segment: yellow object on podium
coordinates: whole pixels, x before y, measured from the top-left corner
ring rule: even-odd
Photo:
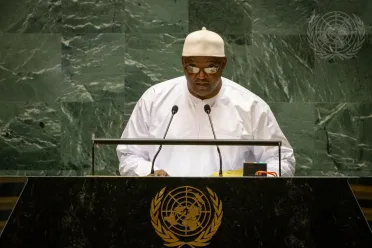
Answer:
[[[241,169],[235,170],[231,170],[222,172],[223,177],[242,177],[243,175],[243,168]],[[219,172],[216,172],[212,174],[211,177],[217,177],[219,176]]]

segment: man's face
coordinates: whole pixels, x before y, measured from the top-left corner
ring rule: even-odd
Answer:
[[[188,88],[191,94],[201,99],[207,99],[213,97],[217,95],[222,85],[221,78],[222,73],[226,65],[227,57],[182,57],[182,62],[184,73],[187,79]]]

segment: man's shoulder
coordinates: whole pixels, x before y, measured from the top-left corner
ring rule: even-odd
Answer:
[[[229,79],[225,78],[223,78],[223,82],[225,86],[225,91],[228,95],[231,101],[244,102],[246,102],[252,104],[256,104],[262,106],[268,106],[268,104],[260,97],[246,88],[235,82]]]
[[[157,98],[161,96],[162,95],[166,95],[171,92],[174,91],[179,91],[180,87],[185,81],[186,80],[184,76],[180,76],[180,77],[173,78],[153,85],[148,88],[144,93],[141,98],[145,98],[147,100],[155,100],[152,98],[156,97]]]
[[[156,92],[169,91],[175,88],[176,87],[177,87],[182,83],[186,81],[185,76],[178,76],[180,77],[173,78],[156,84],[150,87],[151,88]]]

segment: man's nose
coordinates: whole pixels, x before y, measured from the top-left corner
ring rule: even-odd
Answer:
[[[204,69],[200,69],[199,73],[197,74],[197,78],[200,79],[205,79],[207,75],[206,74],[204,71]]]

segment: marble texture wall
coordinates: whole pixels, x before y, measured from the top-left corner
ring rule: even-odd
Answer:
[[[27,0],[13,1],[5,0],[0,2],[0,175],[82,175],[90,172],[90,139],[93,132],[99,137],[119,137],[137,100],[149,86],[182,74],[180,66],[180,55],[184,38],[188,33],[204,26],[221,34],[224,38],[229,62],[224,76],[229,78],[256,93],[270,104],[284,132],[294,148],[297,161],[297,175],[359,176],[372,174],[372,10],[372,3],[368,0],[339,1],[291,0],[211,0],[207,1],[193,0]],[[364,23],[365,39],[355,56],[349,59],[324,59],[319,57],[309,43],[308,25],[312,17],[334,11],[358,16]],[[114,145],[97,148],[96,161],[99,174],[115,174],[118,164]],[[353,33],[343,37],[338,33],[333,38],[355,39],[361,35]]]

